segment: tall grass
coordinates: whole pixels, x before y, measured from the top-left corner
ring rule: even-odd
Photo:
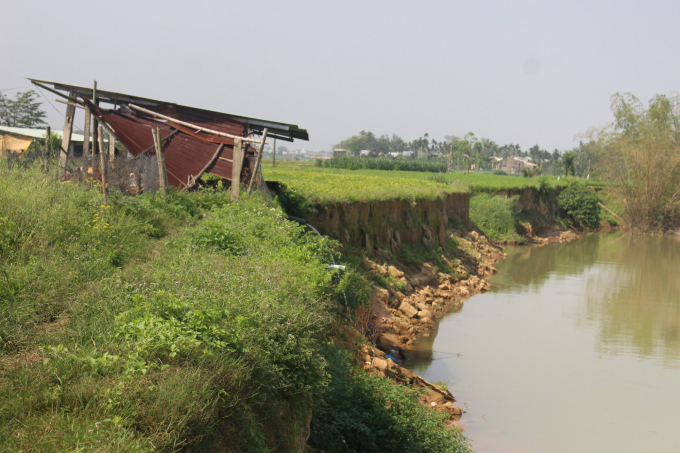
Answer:
[[[230,204],[224,192],[113,197],[108,205],[103,205],[97,188],[56,182],[55,174],[45,174],[37,167],[17,171],[0,166],[0,213],[2,232],[0,291],[0,451],[234,451],[257,452],[294,450],[298,428],[308,416],[314,402],[321,404],[330,397],[325,389],[332,381],[322,350],[339,318],[341,279],[324,265],[329,261],[327,243],[287,220],[280,209],[266,206],[257,195]],[[418,395],[412,395],[402,414],[420,416],[414,406]],[[419,435],[440,430],[439,425],[429,424]],[[358,292],[351,304],[366,302]],[[438,436],[435,444],[442,446],[447,437]],[[414,429],[405,424],[405,436]],[[370,410],[383,411],[378,403]]]

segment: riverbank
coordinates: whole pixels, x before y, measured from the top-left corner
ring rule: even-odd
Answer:
[[[487,279],[496,274],[495,264],[507,256],[500,245],[492,243],[489,239],[475,231],[464,233],[459,230],[449,230],[450,239],[460,246],[447,257],[445,252],[441,255],[439,264],[423,261],[419,268],[396,261],[392,264],[379,263],[366,257],[362,259],[361,264],[369,279],[390,279],[396,284],[381,286],[374,283],[373,290],[371,322],[376,331],[371,339],[374,345],[361,345],[356,354],[357,364],[367,372],[375,372],[403,384],[424,390],[420,402],[429,408],[450,416],[447,427],[461,431],[462,427],[457,423],[465,412],[456,402],[456,398],[445,385],[429,382],[399,364],[408,357],[410,350],[418,339],[430,336],[441,318],[452,312],[460,311],[464,303],[472,296],[488,291],[491,287]],[[573,231],[565,231],[556,226],[543,231],[540,235],[527,237],[526,247],[533,247],[566,242],[582,237]],[[442,263],[448,272],[441,272],[438,268]]]

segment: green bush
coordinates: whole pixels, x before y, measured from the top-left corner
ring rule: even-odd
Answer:
[[[558,195],[558,203],[560,207],[572,221],[582,228],[595,229],[600,226],[601,216],[601,211],[598,196],[589,190],[585,183],[577,181],[573,181]]]
[[[329,453],[380,452],[441,452],[462,453],[471,451],[466,439],[456,431],[446,428],[443,422],[446,417],[419,404],[420,391],[397,384],[392,380],[350,368],[350,358],[334,345],[324,345],[323,350],[331,380],[322,398],[314,407],[309,445]]]
[[[479,193],[470,198],[470,219],[486,236],[496,241],[517,242],[524,240],[517,234],[515,224],[518,213],[515,207],[516,197],[510,198],[506,198],[484,193]]]
[[[492,174],[496,175],[500,175],[504,176],[508,173],[502,170],[496,170],[492,172],[494,173]]]

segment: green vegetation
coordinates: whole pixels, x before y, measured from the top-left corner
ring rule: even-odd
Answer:
[[[516,222],[518,214],[515,206],[517,197],[507,198],[491,195],[493,194],[479,193],[472,197],[470,201],[470,220],[488,237],[496,241],[509,242],[522,242],[524,239],[519,236],[516,231]]]
[[[443,424],[444,416],[422,406],[418,401],[420,392],[381,378],[376,375],[368,375],[359,370],[352,370],[348,364],[349,360],[336,346],[328,345],[324,349],[332,379],[324,394],[323,403],[316,405],[309,445],[331,453],[386,452],[470,452],[467,442],[456,430],[447,429]]]
[[[591,131],[590,136],[593,141],[588,145],[596,150],[596,166],[602,174],[616,183],[612,193],[624,207],[623,217],[628,227],[639,230],[665,230],[680,226],[680,95],[670,97],[658,95],[651,99],[647,108],[631,93],[620,94],[613,95],[611,105],[615,120],[611,125],[600,130]]]
[[[367,302],[370,286],[361,276],[350,271],[341,277],[327,268],[330,244],[286,219],[281,209],[267,207],[257,195],[230,204],[222,191],[123,198],[112,193],[110,204],[104,206],[97,191],[82,185],[56,183],[55,175],[42,172],[39,165],[11,170],[0,163],[0,451],[210,451],[214,449],[249,452],[290,451],[295,441],[294,422],[303,420],[314,405],[330,409],[337,424],[321,415],[313,420],[319,442],[333,442],[322,433],[347,432],[343,421],[353,417],[353,407],[335,404],[338,391],[350,392],[359,401],[373,398],[373,403],[364,406],[366,420],[389,420],[402,442],[391,451],[466,451],[464,439],[443,429],[436,415],[425,415],[413,390],[392,385],[383,378],[347,374],[349,364],[336,362],[325,350],[344,304],[356,307]],[[368,424],[364,437],[386,439],[384,424]]]
[[[426,179],[403,177],[407,172],[355,171],[332,169],[325,169],[314,167],[302,167],[288,168],[265,168],[264,173],[266,179],[282,182],[295,193],[299,193],[307,200],[316,203],[350,202],[361,201],[377,201],[391,199],[413,200],[418,199],[432,199],[440,197],[447,193],[466,191],[457,184],[446,184]]]
[[[582,228],[593,229],[599,228],[601,219],[601,211],[597,195],[589,190],[583,182],[574,181],[564,188],[558,197],[559,206],[576,225]]]
[[[373,158],[363,157],[339,156],[321,162],[323,167],[356,170],[360,169],[375,170],[391,170],[429,172],[438,172],[443,173],[447,171],[447,159],[441,158],[432,160],[403,158],[395,159],[384,157]]]
[[[519,191],[531,188],[552,187],[565,187],[569,182],[548,176],[533,177],[505,176],[487,172],[455,173],[438,173],[406,171],[356,170],[296,166],[280,167],[275,168],[265,167],[264,172],[266,180],[278,181],[285,184],[288,191],[287,198],[295,198],[290,203],[303,208],[306,203],[317,203],[322,204],[361,201],[377,201],[391,199],[408,200],[437,198],[447,193],[462,192],[480,192],[497,193],[503,191]],[[586,182],[591,186],[607,185],[604,181],[591,179]]]

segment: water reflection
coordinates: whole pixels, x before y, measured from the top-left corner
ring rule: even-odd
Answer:
[[[594,234],[572,243],[511,250],[509,258],[499,264],[499,275],[493,279],[494,291],[508,293],[539,292],[550,278],[573,277],[585,278],[586,290],[581,296],[584,302],[577,314],[577,322],[584,327],[594,327],[598,330],[597,349],[602,354],[633,354],[640,357],[661,358],[666,366],[680,367],[680,237],[667,235],[650,236],[614,233],[610,234]]]
[[[570,453],[574,451],[617,453],[624,451],[680,451],[680,436],[676,435],[680,389],[680,236],[638,236],[616,233],[591,235],[571,243],[510,250],[510,256],[498,265],[499,274],[492,279],[492,292],[472,297],[460,311],[441,320],[438,330],[415,345],[419,350],[408,366],[431,381],[446,381],[459,402],[467,411],[462,421],[477,453]]]

